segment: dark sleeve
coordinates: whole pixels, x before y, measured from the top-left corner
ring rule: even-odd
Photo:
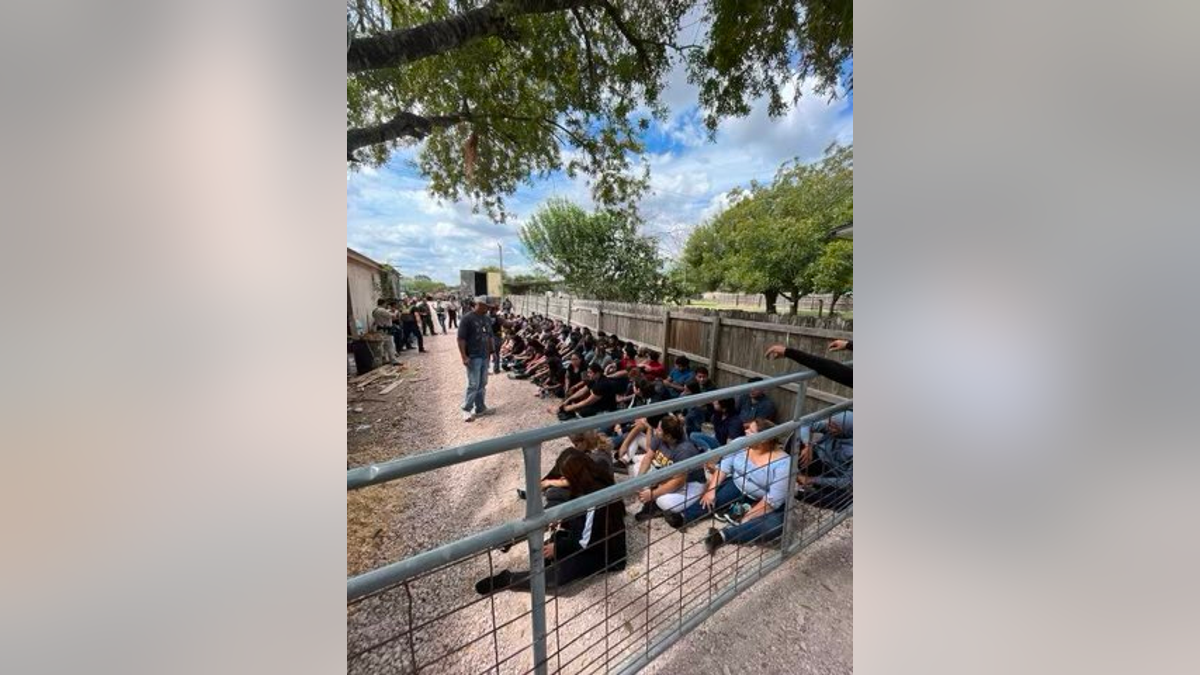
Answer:
[[[817,356],[792,348],[787,348],[785,352],[786,357],[802,365],[811,369],[835,382],[853,388],[853,368],[833,360]]]
[[[472,323],[465,318],[458,322],[457,335],[457,339],[469,342],[469,327]]]

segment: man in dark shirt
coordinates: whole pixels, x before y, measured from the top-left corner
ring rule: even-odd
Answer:
[[[432,309],[431,304],[432,296],[425,296],[425,298],[420,300],[416,305],[416,310],[419,316],[423,335],[436,335],[436,331],[432,319]]]
[[[712,412],[712,404],[704,404],[687,410],[685,421],[686,430],[689,435],[701,431],[702,424],[710,420]],[[706,393],[716,389],[716,385],[709,376],[708,368],[704,366],[697,366],[694,371],[693,381],[699,393]]]
[[[498,308],[493,299],[489,298],[489,303],[488,316],[492,324],[493,345],[492,358],[493,374],[500,374],[501,370],[499,353],[501,345],[502,335],[502,329],[505,323],[498,313]]]
[[[425,352],[422,334],[418,324],[419,318],[417,314],[416,306],[410,299],[407,304],[401,309],[401,317],[403,337],[407,349],[412,349],[411,337],[415,336],[420,352]]]
[[[738,407],[741,418],[745,424],[757,419],[761,418],[774,421],[776,410],[774,403],[766,395],[765,391],[757,387],[741,397],[738,403]],[[761,377],[750,378],[749,382],[761,382]]]
[[[457,334],[457,341],[460,355],[463,365],[466,369],[468,382],[462,412],[464,421],[471,422],[476,416],[490,414],[493,409],[485,406],[485,393],[488,375],[488,363],[493,345],[491,321],[487,315],[488,307],[482,296],[476,300],[472,311],[464,315],[459,323]]]
[[[588,395],[577,402],[569,402],[562,405],[559,412],[559,418],[563,420],[579,417],[589,417],[604,412],[610,412],[616,409],[616,397],[624,392],[624,388],[622,384],[610,378],[603,376],[603,370],[598,364],[593,364],[588,367],[585,377],[589,391]]]

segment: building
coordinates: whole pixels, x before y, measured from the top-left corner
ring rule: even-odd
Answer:
[[[371,313],[380,297],[398,297],[399,274],[389,266],[385,266],[347,247],[348,256],[347,275],[347,307],[348,335],[356,336],[370,329],[371,323]]]

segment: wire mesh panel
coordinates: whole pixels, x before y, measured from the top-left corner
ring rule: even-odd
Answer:
[[[591,422],[568,423],[496,441],[496,448],[524,447],[530,501],[525,517],[353,578],[348,585],[347,671],[353,673],[634,673],[743,590],[851,515],[852,401],[800,418],[641,476],[547,507],[543,512],[538,488],[543,465],[539,459],[541,443]],[[640,490],[753,447],[787,448],[783,461],[787,497],[776,512],[764,500],[760,518],[697,507],[696,518],[678,528],[663,518],[640,521],[625,516],[639,508]],[[397,478],[486,455],[487,447],[449,449],[446,459],[408,458],[389,468]],[[551,541],[583,521],[583,540],[575,552],[552,546],[543,560],[542,538]],[[384,481],[355,473],[348,483],[351,489]],[[794,374],[763,383],[797,383],[803,389],[806,380]],[[635,413],[609,413],[597,426]],[[686,398],[659,406],[690,407]],[[388,475],[388,472],[373,466],[366,476]],[[803,432],[805,443],[788,442]]]

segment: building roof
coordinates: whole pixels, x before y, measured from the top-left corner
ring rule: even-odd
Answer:
[[[347,249],[348,255],[348,260],[354,261],[366,266],[373,267],[374,269],[382,271],[383,265],[362,254],[348,247]]]

